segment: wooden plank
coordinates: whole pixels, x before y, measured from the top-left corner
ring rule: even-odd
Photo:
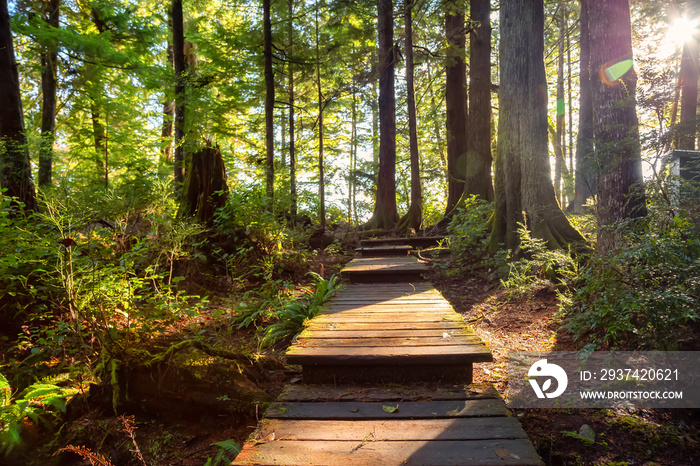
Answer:
[[[314,318],[319,323],[365,322],[368,323],[380,323],[385,322],[388,326],[392,323],[405,322],[415,323],[424,322],[453,322],[457,323],[464,322],[461,316],[454,314],[454,316],[441,314],[429,313],[414,313],[410,314],[404,313],[377,313],[369,314],[365,313],[353,314],[340,313],[336,314],[322,314]]]
[[[302,366],[302,380],[308,384],[347,384],[360,383],[389,384],[422,383],[428,382],[441,383],[467,384],[472,382],[473,376],[472,363],[456,364],[443,364],[439,363],[421,364],[407,360],[404,365],[401,361],[396,361],[386,364],[344,365],[340,364],[324,365],[317,365],[309,364]]]
[[[424,237],[402,238],[391,238],[369,239],[361,240],[359,244],[363,247],[369,247],[382,245],[403,244],[408,244],[415,247],[428,247],[437,245],[446,238],[442,236],[428,236]]]
[[[349,421],[329,420],[288,420],[270,419],[263,421],[252,438],[257,440],[274,437],[277,441],[292,440],[317,441],[352,441],[378,441],[453,440],[507,439],[528,438],[516,419],[508,417],[483,418],[433,419],[423,420],[355,420]]]
[[[468,333],[462,329],[458,329],[414,330],[377,330],[367,331],[357,330],[353,331],[335,330],[317,330],[309,331],[308,329],[303,332],[297,337],[297,341],[307,339],[325,339],[329,338],[334,339],[354,339],[377,338],[404,338],[427,337],[443,338],[444,333],[454,332],[451,336],[456,338],[456,334],[471,338],[476,338],[473,333]]]
[[[352,272],[364,272],[371,271],[375,272],[380,270],[389,272],[392,271],[427,271],[427,266],[416,258],[412,256],[405,257],[377,258],[370,257],[366,258],[355,258],[348,263],[341,271],[341,273]]]
[[[373,401],[441,401],[491,398],[500,400],[500,396],[492,384],[440,384],[423,382],[415,384],[394,384],[389,387],[377,385],[288,385],[278,399],[278,401],[314,402],[331,401],[358,401],[362,402]]]
[[[454,329],[466,329],[467,325],[463,320],[459,320],[428,322],[405,321],[395,322],[361,322],[325,321],[315,318],[307,324],[306,330],[313,331],[321,330],[326,331],[392,331],[429,330],[437,330],[446,331]]]
[[[403,465],[410,466],[476,465],[485,466],[539,466],[544,465],[529,441],[525,439],[508,440],[442,441],[369,441],[365,442],[349,441],[314,442],[298,441],[284,441],[253,445],[247,444],[232,464],[237,465],[337,465],[346,464],[356,466],[367,466],[372,465],[395,466]]]
[[[488,348],[480,343],[471,345],[437,346],[391,347],[291,347],[286,353],[287,362],[291,364],[338,365],[397,364],[461,364],[479,362],[492,362],[492,355]]]
[[[394,313],[398,312],[407,313],[431,312],[434,311],[447,312],[451,314],[455,313],[454,309],[449,304],[445,303],[443,304],[432,304],[428,305],[424,304],[412,305],[378,305],[374,304],[362,305],[347,305],[343,306],[337,305],[325,308],[319,315],[324,315],[342,313],[354,314],[375,313]]]
[[[311,338],[297,339],[296,345],[307,348],[312,347],[326,347],[330,346],[339,347],[354,347],[358,346],[369,347],[399,347],[422,346],[441,346],[473,344],[481,343],[481,339],[475,335],[471,336],[463,336],[454,337],[417,337],[413,336],[398,338],[354,338],[350,339],[330,338]]]
[[[392,402],[391,407],[399,406],[396,411],[389,413],[382,408],[390,405],[385,402],[319,402],[315,403],[295,402],[278,402],[272,403],[266,412],[265,417],[272,419],[306,419],[329,420],[380,419],[434,419],[505,416],[509,414],[504,402],[498,399],[478,399],[468,400]]]

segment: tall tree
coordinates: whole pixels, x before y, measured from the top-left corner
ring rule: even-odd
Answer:
[[[564,55],[566,42],[565,39],[567,33],[564,13],[565,5],[561,3],[558,14],[558,35],[557,74],[556,103],[555,156],[555,168],[554,187],[557,198],[562,206],[564,205],[564,195],[562,187],[562,172],[565,168],[566,160],[566,126],[565,121],[566,110],[564,90]]]
[[[681,110],[678,140],[678,149],[685,150],[694,150],[697,128],[698,83],[700,77],[700,73],[698,63],[698,39],[694,34],[687,38],[683,45],[680,74],[679,78],[680,80],[681,96],[680,102]]]
[[[392,0],[378,0],[378,49],[379,89],[378,102],[379,124],[379,151],[378,156],[379,168],[377,182],[377,191],[373,216],[364,227],[368,228],[393,229],[399,218],[397,211],[395,174],[396,170],[396,137],[394,80],[395,72],[395,53],[393,39],[393,9]]]
[[[491,142],[491,30],[490,16],[491,12],[490,0],[472,0],[470,9],[471,23],[477,25],[470,32],[470,76],[468,126],[469,130],[468,149],[464,195],[476,195],[485,200],[492,201],[494,195],[491,174],[492,163]]]
[[[446,114],[448,181],[448,193],[446,209],[446,215],[452,212],[459,200],[464,190],[464,167],[466,163],[467,145],[467,99],[465,50],[466,42],[464,4],[461,0],[448,0],[445,5],[445,27],[447,43],[446,84]]]
[[[289,60],[288,67],[288,80],[289,118],[289,163],[290,185],[290,196],[291,200],[290,207],[290,215],[293,223],[296,221],[297,211],[296,167],[295,110],[294,60]],[[288,12],[289,20],[288,29],[289,51],[290,55],[294,53],[294,25],[293,21],[294,11],[294,0],[288,0]]]
[[[6,0],[0,0],[0,90],[0,156],[0,187],[6,190],[5,195],[16,198],[23,203],[28,210],[35,210],[37,206],[34,184],[32,180],[31,168],[25,132],[17,64],[15,59],[10,19]]]
[[[325,197],[324,149],[324,128],[323,124],[324,102],[322,90],[321,73],[320,41],[319,22],[319,1],[316,2],[315,17],[316,55],[316,81],[318,101],[318,141],[319,145],[318,150],[319,192],[319,212],[320,228],[325,230],[326,224]]]
[[[170,93],[166,91],[166,98],[163,103],[163,118],[161,132],[161,142],[162,146],[161,151],[161,156],[163,161],[169,162],[173,162],[173,142],[172,138],[173,134],[173,120],[175,109],[175,102],[167,98]],[[171,68],[173,65],[173,48],[172,41],[168,40],[166,52],[167,56],[167,63]],[[172,29],[172,21],[169,20],[171,31]]]
[[[519,246],[518,224],[526,224],[533,237],[544,239],[550,248],[565,247],[571,243],[584,240],[580,233],[572,227],[558,205],[550,176],[547,135],[547,85],[543,58],[544,46],[544,13],[543,0],[524,2],[520,0],[502,0],[500,11],[501,36],[500,49],[499,127],[496,166],[495,209],[491,227],[490,249],[495,250],[501,243],[511,250]]]
[[[174,127],[175,131],[174,142],[174,183],[175,193],[179,192],[185,180],[185,149],[184,145],[185,127],[186,97],[186,77],[184,28],[183,9],[182,0],[172,0],[172,8],[171,12],[173,41],[173,64],[175,76],[175,112]]]
[[[581,0],[580,27],[579,113],[575,163],[575,185],[574,198],[567,209],[573,211],[579,211],[589,198],[597,194],[597,172],[594,154],[593,133],[593,103],[591,91],[590,44],[589,17],[589,0]]]
[[[420,164],[418,144],[416,109],[414,83],[413,33],[412,26],[412,0],[405,0],[404,9],[405,42],[406,46],[405,71],[407,90],[407,101],[409,136],[411,185],[411,195],[409,208],[405,218],[400,223],[397,229],[402,230],[412,229],[419,230],[422,224],[422,194],[420,174]]]
[[[42,69],[41,76],[42,98],[43,96],[42,109],[41,138],[39,157],[38,184],[43,187],[50,186],[52,182],[53,148],[55,137],[56,108],[57,68],[57,50],[54,43],[42,44],[41,61]],[[60,0],[51,0],[44,3],[43,20],[51,28],[59,28],[59,20]]]
[[[264,77],[266,93],[265,96],[265,112],[266,156],[266,195],[268,202],[268,209],[272,212],[274,204],[274,103],[275,99],[274,82],[274,76],[272,62],[272,41],[271,18],[271,0],[263,0],[263,42],[264,64]]]
[[[641,152],[635,94],[637,78],[632,63],[632,48],[629,4],[627,0],[589,0],[590,52],[590,69],[598,72],[599,76],[592,76],[591,87],[593,99],[593,130],[595,141],[596,159],[599,167],[597,216],[600,230],[596,247],[599,252],[606,253],[616,249],[619,236],[614,230],[615,222],[646,215],[645,198],[642,183]]]

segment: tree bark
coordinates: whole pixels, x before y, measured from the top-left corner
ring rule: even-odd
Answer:
[[[464,7],[459,0],[448,0],[445,6],[446,10],[446,35],[448,47],[447,52],[446,75],[446,112],[448,183],[448,194],[445,215],[450,214],[457,204],[464,190],[465,171],[467,148],[467,102],[465,49],[466,41]]]
[[[161,141],[162,147],[161,152],[162,160],[168,162],[173,162],[173,120],[175,109],[175,102],[166,100],[163,104],[163,119],[161,133]],[[173,65],[173,46],[171,41],[168,41],[166,53],[167,53],[168,62],[172,68]],[[172,30],[172,20],[170,26]]]
[[[55,45],[46,45],[42,46],[41,63],[42,67],[41,82],[43,99],[42,106],[41,140],[40,144],[39,159],[38,182],[40,187],[49,187],[52,183],[53,147],[55,136],[56,107],[57,69],[57,51]],[[49,0],[44,7],[44,19],[51,28],[59,28],[59,18],[60,0]]]
[[[446,201],[448,196],[449,174],[447,168],[447,163],[445,153],[445,144],[441,134],[441,125],[439,119],[437,118],[438,112],[436,102],[431,69],[430,62],[426,62],[426,66],[428,77],[430,84],[429,88],[431,103],[431,107],[435,109],[436,115],[433,119],[435,137],[436,143],[441,165],[441,168],[444,173],[445,181],[443,185],[444,187],[444,196]]]
[[[295,223],[297,214],[297,197],[296,174],[295,135],[295,108],[294,63],[290,60],[288,69],[289,77],[288,89],[289,107],[289,162],[290,184],[290,195],[291,199],[290,212],[292,222]],[[293,0],[288,0],[289,24],[288,33],[288,37],[290,45],[290,53],[294,50],[293,23]]]
[[[315,22],[316,44],[316,79],[318,102],[318,143],[319,141],[318,156],[319,184],[319,212],[320,228],[325,231],[326,223],[325,198],[324,147],[324,133],[323,120],[324,106],[321,81],[320,65],[320,56],[319,13],[319,5],[316,1]]]
[[[632,59],[630,13],[628,0],[589,0],[591,70],[597,70],[600,76],[592,76],[591,87],[593,98],[593,131],[595,139],[596,159],[600,167],[598,186],[598,219],[599,231],[596,249],[602,254],[615,251],[619,237],[615,229],[616,222],[646,215],[645,198],[642,183],[641,153],[635,95],[637,77],[633,67],[622,75],[610,67],[623,61]]]
[[[492,201],[494,196],[491,172],[492,167],[491,138],[491,48],[490,0],[471,0],[471,20],[480,25],[472,31],[470,37],[470,78],[468,124],[469,130],[465,188],[464,195],[475,195],[487,201]]]
[[[547,135],[547,98],[545,69],[543,60],[544,44],[544,9],[542,0],[523,2],[519,0],[502,0],[500,12],[501,35],[500,50],[499,126],[496,165],[495,211],[491,223],[490,250],[496,250],[501,243],[511,250],[519,246],[518,224],[526,224],[533,237],[544,239],[550,248],[565,248],[570,244],[585,241],[579,232],[572,227],[558,205],[550,176]]]
[[[186,75],[184,33],[184,26],[182,0],[172,0],[172,22],[173,44],[173,64],[175,76],[175,90],[174,149],[173,162],[174,160],[174,188],[176,193],[179,193],[184,182],[185,172],[185,149],[184,145],[185,129],[186,95]]]
[[[192,162],[188,168],[185,182],[183,186],[182,195],[178,216],[183,218],[196,217],[199,222],[213,226],[213,219],[217,209],[225,205],[228,193],[226,169],[221,152],[218,146],[207,145],[199,150],[192,158]]]
[[[397,213],[395,176],[396,170],[396,138],[394,81],[395,69],[395,53],[393,41],[393,11],[392,0],[378,0],[379,93],[378,100],[379,124],[379,168],[377,182],[377,192],[373,216],[364,226],[365,228],[390,230],[394,228],[399,218]]]
[[[694,34],[684,43],[682,54],[680,75],[681,97],[680,102],[681,110],[680,123],[677,129],[678,133],[678,149],[685,150],[694,150],[697,128],[697,111],[698,89],[698,80],[700,77],[698,66],[698,42]]]
[[[557,63],[556,113],[556,123],[555,166],[555,172],[554,187],[556,196],[561,206],[565,205],[562,184],[562,172],[566,159],[565,119],[566,111],[564,91],[564,52],[566,29],[564,21],[564,15],[562,10],[559,14],[558,48]]]
[[[589,17],[589,0],[581,0],[580,31],[580,64],[579,115],[578,131],[576,148],[574,198],[566,210],[579,211],[589,198],[597,194],[598,176],[594,154],[593,131],[593,103],[591,91],[590,44]]]
[[[405,73],[406,77],[409,137],[411,183],[411,192],[410,205],[404,221],[396,229],[404,231],[412,229],[416,231],[422,227],[422,193],[420,175],[420,164],[417,131],[417,122],[414,83],[413,35],[412,26],[412,10],[411,5],[414,0],[405,0],[404,7],[404,18],[406,49],[405,62],[406,66]]]
[[[26,210],[37,210],[36,198],[25,132],[17,64],[15,58],[9,13],[6,0],[0,0],[0,90],[0,156],[0,187],[6,190],[4,194],[10,197],[15,197],[19,202],[23,203]]]

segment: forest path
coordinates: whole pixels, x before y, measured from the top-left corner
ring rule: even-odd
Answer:
[[[392,255],[388,257],[356,258],[341,273],[352,282],[338,293],[310,323],[287,353],[287,363],[302,365],[303,385],[290,385],[269,409],[233,464],[240,465],[280,464],[351,465],[539,465],[543,464],[517,420],[510,416],[503,400],[493,386],[472,384],[472,364],[492,360],[491,352],[463,321],[431,283],[421,280],[426,266],[411,256]],[[394,244],[391,253],[406,245]],[[374,257],[378,251],[368,251]]]

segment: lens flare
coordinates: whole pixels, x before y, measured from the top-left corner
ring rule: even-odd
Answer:
[[[601,78],[606,84],[611,85],[613,84],[625,75],[633,66],[633,59],[626,59],[606,67],[604,65],[600,72]]]

